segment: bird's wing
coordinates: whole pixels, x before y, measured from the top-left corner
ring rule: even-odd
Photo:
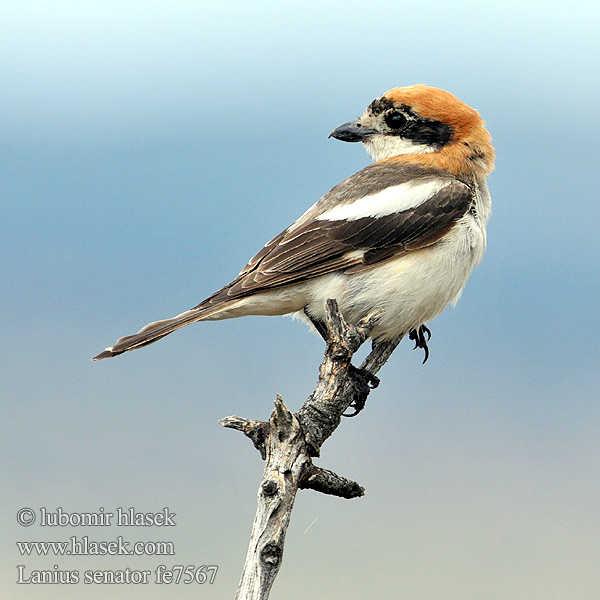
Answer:
[[[415,171],[414,165],[403,169],[396,164],[386,165],[376,163],[352,176],[334,188],[290,227],[274,238],[252,258],[236,279],[209,299],[210,303],[228,298],[240,298],[257,292],[303,281],[338,270],[362,270],[383,261],[429,246],[444,237],[468,211],[473,201],[473,190],[465,183],[449,176],[421,169]]]

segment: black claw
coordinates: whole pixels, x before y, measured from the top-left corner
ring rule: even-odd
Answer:
[[[424,358],[422,364],[425,364],[429,357],[429,350],[427,345],[426,343],[423,347],[424,353]]]
[[[427,342],[431,339],[431,332],[426,325],[422,324],[418,329],[414,329],[409,332],[409,339],[415,341],[415,345],[413,349],[420,348],[424,350],[424,357],[423,364],[428,360],[429,356],[429,351]]]
[[[353,403],[348,407],[354,409],[354,412],[349,413],[347,412],[341,414],[343,415],[341,416],[350,418],[356,416],[364,407],[364,405],[359,408],[358,406]]]

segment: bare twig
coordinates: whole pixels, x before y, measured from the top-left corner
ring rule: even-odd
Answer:
[[[261,421],[252,421],[236,416],[231,416],[223,419],[219,420],[219,424],[227,428],[231,428],[241,431],[253,441],[255,447],[261,454],[263,461],[266,457],[265,438],[269,428],[268,423]]]
[[[309,469],[304,472],[299,487],[302,489],[312,489],[316,491],[349,499],[364,496],[365,489],[356,482],[340,476],[329,470],[321,468],[311,464]]]

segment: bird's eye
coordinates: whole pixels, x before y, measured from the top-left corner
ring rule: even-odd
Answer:
[[[385,115],[385,121],[388,126],[393,129],[398,129],[402,127],[406,124],[407,120],[406,116],[400,112],[391,112]]]

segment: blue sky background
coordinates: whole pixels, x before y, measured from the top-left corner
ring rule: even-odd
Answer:
[[[0,571],[2,598],[232,598],[245,555],[263,465],[243,435],[220,428],[218,419],[231,414],[267,419],[277,392],[296,410],[314,387],[323,346],[305,327],[286,318],[252,318],[191,326],[148,348],[97,364],[88,360],[102,348],[147,323],[185,310],[231,279],[251,255],[331,187],[369,162],[362,148],[326,139],[333,127],[360,114],[368,102],[391,87],[422,82],[447,89],[481,112],[494,138],[498,159],[490,183],[494,204],[487,256],[471,278],[460,303],[434,321],[429,363],[405,341],[382,372],[382,383],[359,418],[345,422],[324,447],[320,464],[364,484],[368,495],[352,502],[303,491],[297,498],[274,598],[548,599],[588,599],[600,596],[600,544],[599,261],[598,156],[600,88],[599,7],[594,2],[305,2],[291,5],[274,2],[51,2],[20,0],[0,7],[0,217],[2,330]],[[16,586],[17,563],[32,569],[154,569],[160,564],[219,564],[213,586]],[[173,529],[19,527],[14,516],[22,506],[82,512],[131,507],[152,513],[167,506],[178,515]],[[68,539],[73,535],[99,539],[174,541],[175,557],[19,557],[15,541]]]

